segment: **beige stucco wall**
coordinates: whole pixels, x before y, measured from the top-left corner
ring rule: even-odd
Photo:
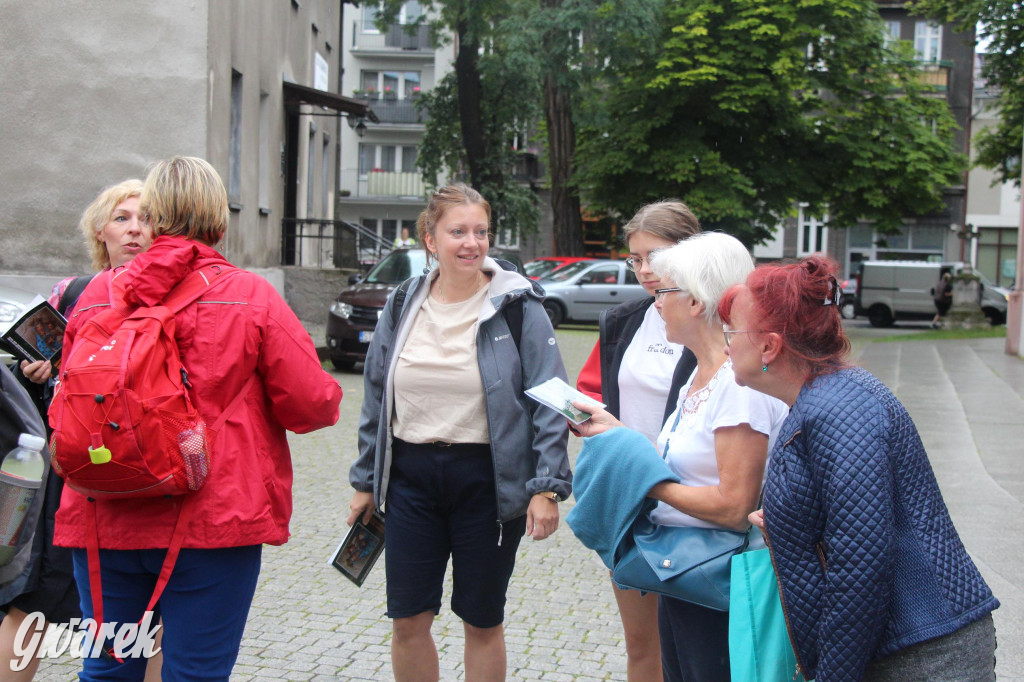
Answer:
[[[204,155],[207,135],[206,41],[207,2],[146,0],[129,3],[43,0],[36,2],[0,1],[0,118],[0,275],[11,272],[68,274],[88,271],[88,259],[76,229],[79,216],[103,186],[131,177],[144,175],[147,164],[172,154]]]

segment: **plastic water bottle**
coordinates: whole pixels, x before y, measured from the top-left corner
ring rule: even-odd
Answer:
[[[44,438],[23,432],[18,438],[18,446],[8,453],[0,466],[0,566],[6,565],[13,560],[26,516],[38,491],[41,487],[45,466],[41,453],[46,444]]]

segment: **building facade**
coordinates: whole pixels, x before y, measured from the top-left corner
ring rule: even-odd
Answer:
[[[969,245],[969,259],[982,274],[995,284],[1013,289],[1016,273],[1018,238],[1021,216],[1021,190],[1011,182],[999,183],[993,171],[983,168],[972,168],[968,175],[967,216],[966,223],[973,238]],[[975,133],[998,124],[999,113],[994,95],[980,76],[980,66],[984,55],[978,54],[976,60],[976,76],[973,95],[972,128]]]
[[[175,154],[205,157],[219,172],[229,193],[230,225],[221,249],[235,264],[264,272],[284,291],[281,263],[316,259],[285,231],[287,218],[333,218],[342,115],[370,115],[364,104],[340,95],[343,5],[340,0],[225,2],[202,0],[182,4],[145,0],[131,4],[130,12],[120,3],[61,3],[59,12],[51,4],[4,1],[0,40],[1,80],[8,95],[0,104],[0,123],[5,150],[0,162],[0,275],[8,284],[41,291],[56,278],[89,271],[89,258],[76,228],[81,213],[103,187],[130,177],[144,177],[150,163]]]
[[[944,189],[942,210],[928,215],[904,216],[904,227],[898,235],[878,234],[869,222],[850,228],[837,229],[828,227],[828,216],[809,215],[802,206],[796,207],[796,215],[777,230],[775,239],[754,249],[757,260],[801,257],[817,252],[826,252],[838,261],[845,277],[851,276],[861,261],[881,259],[924,260],[965,260],[963,233],[967,220],[967,176],[962,184]],[[884,0],[877,3],[888,39],[912,41],[920,61],[921,78],[933,86],[934,96],[945,100],[958,125],[952,144],[955,151],[968,154],[971,131],[971,109],[973,82],[974,32],[957,32],[949,25],[910,15],[903,3]]]

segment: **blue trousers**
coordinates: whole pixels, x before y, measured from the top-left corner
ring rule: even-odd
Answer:
[[[183,680],[228,680],[237,657],[249,609],[254,595],[261,564],[262,545],[216,549],[182,549],[167,585],[155,609],[153,623],[163,618],[163,682]],[[139,622],[153,592],[166,551],[162,549],[143,550],[100,550],[104,621],[118,624]],[[144,678],[147,661],[143,658],[125,658],[123,663],[99,657],[84,659],[80,680],[140,680]],[[84,618],[94,618],[86,550],[76,548],[73,553],[74,570]]]
[[[658,620],[664,678],[665,682],[730,682],[728,639],[728,612],[721,612],[676,599],[659,596]]]

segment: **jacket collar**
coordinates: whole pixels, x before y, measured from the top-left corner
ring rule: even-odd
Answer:
[[[125,288],[125,302],[150,306],[157,304],[165,298],[168,293],[192,271],[203,266],[216,263],[228,264],[227,260],[213,248],[197,241],[171,236],[158,236],[148,250],[134,259],[125,274],[128,278]]]

